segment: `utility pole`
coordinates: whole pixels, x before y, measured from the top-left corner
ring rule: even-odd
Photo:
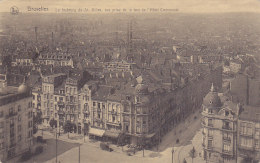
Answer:
[[[173,159],[174,157],[173,156],[174,152],[174,148],[172,148],[172,163],[173,163]]]
[[[57,127],[56,129],[56,163],[57,163]]]
[[[80,144],[79,146],[79,163],[80,163]]]

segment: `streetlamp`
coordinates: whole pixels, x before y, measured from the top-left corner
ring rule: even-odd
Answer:
[[[173,163],[173,160],[174,148],[172,148],[172,163]]]

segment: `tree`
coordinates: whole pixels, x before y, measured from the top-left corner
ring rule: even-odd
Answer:
[[[190,150],[189,154],[192,159],[192,163],[193,163],[193,159],[195,158],[197,154],[195,148],[194,147]]]
[[[57,120],[51,119],[49,123],[52,128],[55,128],[53,127],[57,128]]]
[[[33,118],[33,133],[35,134],[36,133],[38,129],[38,125],[42,123],[42,113],[43,112],[39,111],[35,113],[37,114],[35,115],[34,113]]]
[[[69,133],[73,131],[74,129],[73,130],[74,126],[70,121],[66,121],[65,125],[64,126],[64,132],[67,133],[68,133],[68,139],[69,137]]]
[[[253,161],[253,159],[249,156],[246,157],[241,160],[241,163],[252,163]]]

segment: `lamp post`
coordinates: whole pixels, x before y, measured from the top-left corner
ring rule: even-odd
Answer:
[[[79,163],[80,163],[80,144],[79,146]]]
[[[174,148],[172,148],[172,163],[173,163],[173,160]]]
[[[58,159],[57,161],[57,127],[56,129],[56,163],[57,163]]]

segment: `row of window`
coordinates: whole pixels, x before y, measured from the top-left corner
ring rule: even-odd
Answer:
[[[66,93],[71,94],[77,94],[77,92],[76,88],[68,87],[66,87]]]
[[[43,84],[42,89],[42,91],[45,92],[54,92],[54,87],[52,86],[44,86]]]
[[[31,128],[33,125],[33,121],[29,121],[28,124],[28,128]]]

